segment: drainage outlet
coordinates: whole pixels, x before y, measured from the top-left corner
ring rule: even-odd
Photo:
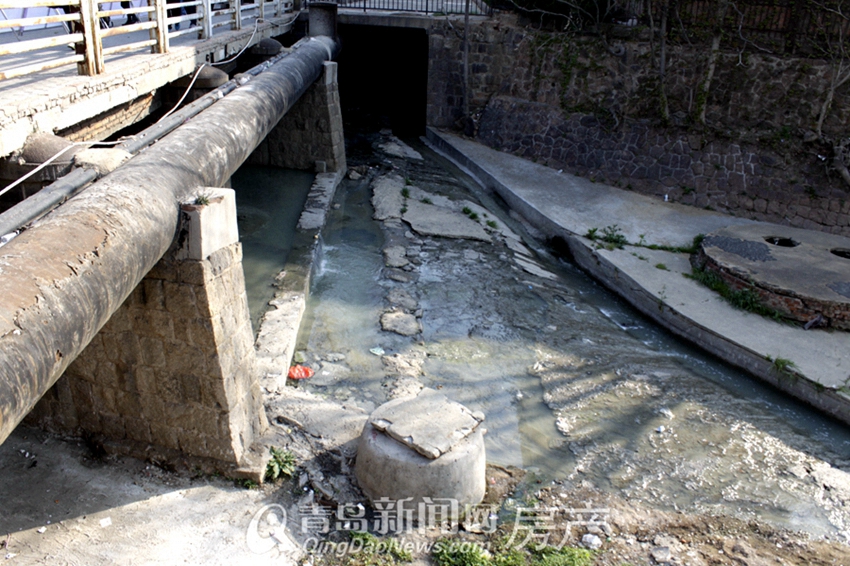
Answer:
[[[767,236],[763,238],[767,243],[781,247],[786,247],[790,248],[798,246],[800,243],[790,238],[777,236]]]

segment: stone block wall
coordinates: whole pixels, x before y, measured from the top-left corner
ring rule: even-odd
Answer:
[[[463,113],[463,76],[462,21],[451,24],[447,21],[437,20],[428,31],[429,51],[426,115],[429,126],[452,128],[459,124]],[[507,79],[514,70],[516,50],[520,48],[526,33],[522,28],[516,27],[515,18],[505,15],[499,20],[480,19],[471,26],[469,59],[471,96],[470,107],[479,110],[484,107],[491,96],[500,90]]]
[[[133,101],[122,104],[91,118],[82,121],[66,129],[55,132],[60,136],[72,141],[104,140],[113,134],[141,120],[160,108],[160,98],[155,92],[141,96]]]
[[[318,167],[318,172],[331,171],[345,171],[346,164],[342,118],[337,77],[337,63],[326,61],[322,75],[317,82],[313,84],[280,121],[250,157],[248,163],[277,166],[284,168],[307,170],[317,170],[317,163],[324,163],[326,168]]]
[[[253,441],[267,426],[255,369],[255,356],[241,261],[241,244],[237,243],[218,250],[204,260],[178,260],[163,257],[27,418],[31,422],[50,430],[95,435],[110,450],[145,458],[177,459],[192,455],[218,469],[238,464]]]
[[[696,127],[692,121],[697,102],[696,87],[705,70],[707,50],[699,44],[670,46],[669,74],[665,85],[670,103],[670,123],[660,121],[657,72],[646,32],[625,38],[607,38],[607,45],[598,38],[545,33],[519,25],[513,17],[505,16],[473,23],[470,32],[470,105],[477,140],[492,147],[612,185],[695,206],[718,210],[738,216],[850,236],[850,189],[831,167],[831,149],[811,138],[832,72],[829,61],[784,57],[753,50],[743,54],[722,52],[706,103],[706,127]],[[460,129],[463,101],[462,23],[435,23],[429,31],[428,125]],[[850,135],[850,82],[836,92],[836,98],[824,124],[824,134],[836,139]]]
[[[616,186],[703,208],[709,208],[738,216],[850,236],[850,193],[840,184],[825,185],[821,181],[823,166],[790,165],[782,156],[759,147],[726,140],[705,141],[701,135],[683,133],[677,134],[661,132],[644,122],[632,121],[613,131],[596,116],[577,113],[564,115],[559,108],[507,97],[494,97],[481,114],[477,139],[489,146]]]

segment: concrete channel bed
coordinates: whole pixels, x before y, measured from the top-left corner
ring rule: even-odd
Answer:
[[[700,234],[706,235],[730,226],[763,227],[764,236],[780,236],[793,229],[774,224],[760,223],[682,205],[673,204],[556,171],[445,132],[428,129],[428,141],[468,171],[488,190],[498,194],[508,205],[547,238],[563,240],[577,264],[655,322],[722,359],[741,368],[846,423],[850,423],[850,335],[843,331],[806,330],[734,308],[717,294],[687,276],[692,270],[688,254],[649,248],[645,246],[686,247]],[[638,244],[610,249],[584,236],[594,229],[600,236],[606,228]],[[800,286],[806,280],[810,266],[803,262],[798,267]],[[850,262],[835,258],[840,270],[850,279]],[[834,237],[847,243],[847,238]]]

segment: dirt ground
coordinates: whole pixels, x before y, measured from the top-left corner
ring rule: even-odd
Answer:
[[[246,532],[252,513],[273,495],[267,490],[246,490],[223,478],[193,477],[187,473],[172,472],[138,460],[97,456],[84,442],[60,438],[20,426],[0,448],[0,554],[9,565],[32,564],[264,564],[263,557],[246,550]]]
[[[287,545],[273,544],[260,532],[260,545],[251,540],[252,521],[271,504],[294,513],[295,506],[304,504],[304,498],[329,506],[335,504],[303,486],[306,467],[303,459],[294,479],[249,490],[221,477],[194,477],[186,471],[169,471],[138,460],[97,456],[84,442],[59,438],[34,430],[20,427],[0,449],[0,491],[3,502],[0,518],[2,553],[9,564],[304,564],[339,563],[339,558],[305,555]],[[566,520],[575,521],[575,515],[556,517],[548,543],[578,546],[586,534],[597,534],[602,544],[593,564],[608,566],[631,564],[850,565],[850,548],[843,543],[813,538],[806,534],[778,529],[757,521],[747,522],[729,517],[665,512],[593,489],[566,483],[537,484],[518,470],[489,467],[487,503],[500,503],[507,512],[497,535],[458,532],[457,538],[485,544],[512,531],[515,522],[509,510],[518,505],[548,509],[602,509],[589,524],[573,523],[568,537]],[[290,428],[292,447],[315,446],[315,438]],[[414,554],[412,563],[421,565],[434,563],[427,553]],[[531,534],[529,544],[542,542],[539,532],[520,529],[521,536]],[[287,526],[294,535],[300,528],[294,515]],[[434,531],[423,538],[432,542],[443,535]]]
[[[769,564],[802,565],[850,565],[850,547],[840,543],[821,540],[812,540],[805,534],[776,529],[758,521],[745,522],[731,517],[665,512],[592,489],[583,488],[573,489],[561,483],[541,489],[537,494],[541,506],[579,509],[588,507],[609,509],[602,527],[575,527],[568,544],[580,545],[582,537],[589,532],[597,533],[604,542],[595,564],[602,566],[620,566],[624,564],[684,564],[696,566],[706,565],[737,564],[749,566],[765,566]]]

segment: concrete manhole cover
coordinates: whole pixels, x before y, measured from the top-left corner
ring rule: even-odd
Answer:
[[[703,241],[696,263],[708,270],[720,274],[733,291],[746,290],[757,293],[762,304],[778,312],[785,318],[805,324],[814,321],[835,328],[850,330],[850,261],[842,261],[850,258],[850,238],[824,233],[762,223],[754,223],[723,228],[707,236]]]

